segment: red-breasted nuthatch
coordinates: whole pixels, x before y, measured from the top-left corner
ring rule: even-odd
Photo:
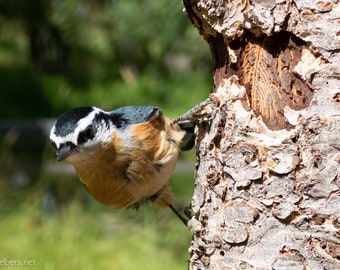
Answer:
[[[194,143],[193,127],[190,123],[185,127],[188,122],[181,118],[172,122],[164,116],[159,108],[150,106],[127,106],[108,112],[95,107],[82,107],[69,110],[60,115],[50,132],[50,140],[57,153],[57,161],[63,160],[73,165],[81,180],[90,194],[101,204],[110,206],[116,209],[132,207],[137,207],[145,201],[151,201],[160,207],[169,206],[186,224],[186,222],[172,206],[173,196],[169,189],[167,184],[175,168],[180,149],[189,150]]]

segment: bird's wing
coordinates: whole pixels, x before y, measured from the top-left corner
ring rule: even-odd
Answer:
[[[149,106],[126,106],[114,110],[108,113],[112,121],[118,126],[126,126],[134,124],[144,123],[149,122],[155,119],[160,115],[162,114],[162,112],[159,107]]]

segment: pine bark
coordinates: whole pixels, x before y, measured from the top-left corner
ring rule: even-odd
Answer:
[[[292,0],[243,1],[201,0],[183,0],[186,13],[210,46],[215,63],[214,86],[211,96],[214,102],[206,111],[207,116],[199,121],[197,131],[197,164],[195,188],[192,204],[194,215],[188,225],[194,237],[190,249],[189,269],[340,269],[340,80],[340,6],[339,1],[323,0],[314,1]]]

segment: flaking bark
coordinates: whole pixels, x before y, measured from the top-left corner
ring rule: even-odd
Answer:
[[[214,76],[213,105],[207,108],[208,116],[198,122],[197,151],[198,160],[194,195],[192,202],[194,216],[188,224],[194,236],[190,251],[189,269],[340,269],[340,110],[339,53],[340,5],[338,1],[278,1],[223,1],[209,0],[201,1],[183,0],[184,6],[190,19],[209,44],[216,63]]]

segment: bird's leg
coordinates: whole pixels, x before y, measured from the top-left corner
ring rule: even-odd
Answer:
[[[183,211],[185,215],[188,219],[191,219],[193,217],[194,213],[192,209],[191,204],[187,206],[186,206]]]
[[[188,129],[192,129],[193,134],[193,130],[196,120],[205,115],[202,112],[206,106],[214,102],[211,98],[212,97],[208,97],[207,99],[195,106],[180,117],[176,118],[171,121],[171,125],[174,124],[178,124],[180,125],[182,129],[186,130]],[[184,224],[186,227],[187,225],[189,220],[192,216],[192,212],[190,211],[190,207],[186,208],[184,211],[186,217],[185,217],[178,212],[172,204],[169,204],[169,207],[175,214]]]
[[[184,217],[184,216],[180,214],[172,204],[169,204],[169,207],[175,214],[183,223],[186,227],[187,226],[189,219]]]
[[[170,124],[174,124],[180,122],[189,121],[191,122],[196,120],[200,117],[203,110],[206,106],[214,102],[213,101],[209,96],[207,99],[202,102],[198,104],[194,107],[185,113],[181,116],[172,120]]]

